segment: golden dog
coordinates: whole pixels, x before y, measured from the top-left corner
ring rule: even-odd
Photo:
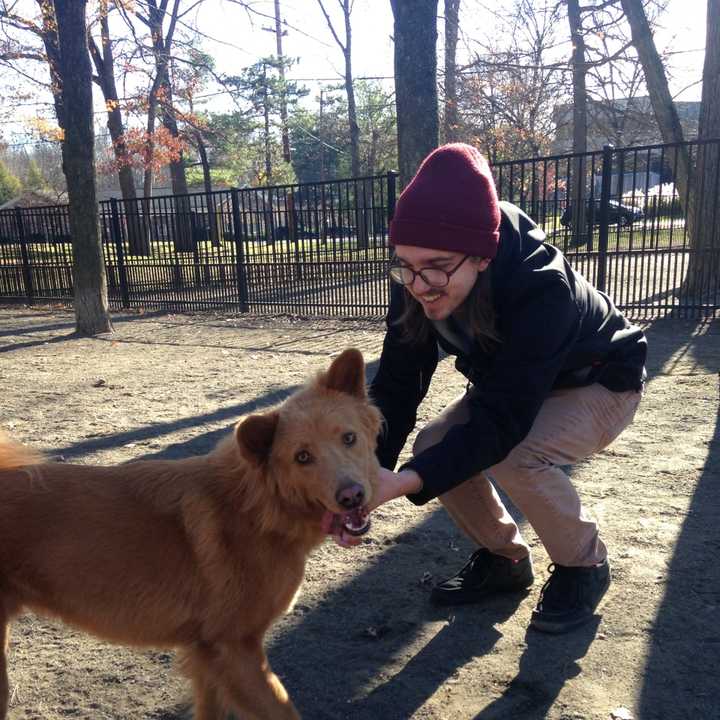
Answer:
[[[184,667],[194,684],[195,719],[218,720],[229,709],[261,720],[291,719],[299,716],[280,681],[269,668],[262,641],[270,625],[290,607],[302,581],[307,554],[321,542],[328,527],[343,524],[351,533],[362,534],[369,525],[365,508],[372,495],[379,467],[374,453],[381,415],[367,400],[362,354],[349,348],[325,371],[275,409],[246,417],[209,455],[172,461],[148,460],[107,467],[46,463],[27,449],[0,438],[0,650],[0,719],[6,718],[8,702],[6,655],[9,621],[25,608],[54,616],[104,639],[127,645],[180,648]]]

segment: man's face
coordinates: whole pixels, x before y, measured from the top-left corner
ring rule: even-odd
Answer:
[[[450,277],[448,284],[443,287],[434,287],[429,285],[417,274],[411,284],[404,286],[421,305],[426,316],[432,320],[444,320],[457,309],[466,298],[477,280],[478,273],[486,270],[491,260],[485,258],[479,259],[470,257],[462,262],[466,255],[458,252],[437,250],[406,245],[396,245],[395,254],[399,263],[416,271],[428,268],[433,268],[450,272],[457,268]]]

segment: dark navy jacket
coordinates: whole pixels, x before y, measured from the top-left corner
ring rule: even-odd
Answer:
[[[423,491],[408,498],[421,505],[503,460],[528,433],[546,396],[554,389],[600,383],[614,392],[642,389],[647,344],[641,329],[630,324],[615,307],[611,300],[574,271],[558,248],[544,242],[544,233],[518,208],[502,201],[499,252],[489,267],[499,343],[488,353],[471,340],[469,347],[456,346],[434,329],[427,342],[407,344],[395,322],[404,309],[404,289],[398,285],[393,286],[387,321],[387,331],[377,373],[371,384],[370,394],[386,419],[386,431],[379,437],[378,456],[383,467],[393,468],[410,432],[415,427],[417,407],[425,396],[438,361],[438,346],[456,358],[456,367],[469,381],[470,421],[452,428],[440,443],[424,451],[403,466],[414,469],[423,479]]]

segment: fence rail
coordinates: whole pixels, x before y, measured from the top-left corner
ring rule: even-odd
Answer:
[[[357,179],[223,191],[100,203],[100,222],[111,306],[175,309],[231,307],[242,311],[371,317],[383,315],[388,302],[387,251],[388,224],[395,207],[396,175],[388,174]],[[500,197],[521,207],[544,228],[549,241],[562,249],[576,268],[604,291],[630,316],[649,319],[673,312],[687,317],[714,316],[718,309],[720,244],[717,216],[720,199],[720,140],[595,151],[497,163],[492,167]],[[72,303],[72,250],[67,205],[0,211],[0,301]],[[682,161],[694,170],[690,183],[679,182]]]

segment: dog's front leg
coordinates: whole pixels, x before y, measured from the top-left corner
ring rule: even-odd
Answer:
[[[9,621],[0,609],[0,720],[5,720],[8,711],[9,695],[9,683],[7,669],[7,655],[9,643]]]
[[[245,638],[242,642],[231,647],[226,645],[218,653],[212,653],[211,665],[215,671],[215,678],[234,710],[246,714],[240,715],[245,719],[246,715],[254,720],[300,720],[300,716],[279,679],[271,670],[260,640],[253,638]]]
[[[219,697],[217,687],[208,679],[199,675],[193,677],[194,691],[194,709],[193,720],[225,720],[227,706],[221,703]]]

